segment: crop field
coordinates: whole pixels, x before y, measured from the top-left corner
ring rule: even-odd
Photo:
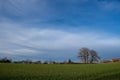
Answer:
[[[120,63],[114,63],[98,64],[11,64],[13,63],[9,64],[1,63],[0,66],[0,80],[120,80]]]

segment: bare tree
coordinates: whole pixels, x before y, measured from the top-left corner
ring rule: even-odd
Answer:
[[[100,59],[100,58],[95,50],[88,50],[90,49],[83,47],[85,48],[81,48],[79,53],[78,56],[82,61],[84,63],[94,63],[99,61]]]
[[[98,62],[100,59],[100,58],[95,50],[90,50],[90,63]]]
[[[89,59],[89,54],[90,52],[88,48],[81,48],[79,54],[78,55],[79,59],[80,57],[83,63],[88,63]]]

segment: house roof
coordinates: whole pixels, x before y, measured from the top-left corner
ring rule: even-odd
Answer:
[[[120,60],[120,58],[114,58],[111,60]]]

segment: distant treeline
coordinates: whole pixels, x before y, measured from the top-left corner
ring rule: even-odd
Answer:
[[[84,47],[80,49],[77,57],[80,59],[81,63],[89,64],[90,62],[90,64],[97,63],[100,61],[100,57],[99,57],[97,52],[95,50],[91,50],[87,48]],[[74,62],[70,59],[66,60],[68,61],[61,62],[57,62],[53,60],[47,60],[43,62],[42,63],[39,59],[39,61],[35,61],[33,62],[32,60],[28,59],[20,61],[12,61],[12,60],[7,58],[6,56],[5,58],[1,58],[0,61],[0,63],[20,63],[33,64],[33,63],[36,64],[80,64],[78,62]]]
[[[8,57],[5,57],[0,59],[0,63],[11,63],[12,61],[13,60],[6,58]]]
[[[16,63],[29,64],[81,64],[77,62],[74,62],[70,59],[66,60],[68,61],[59,62],[51,60],[47,60],[43,62],[39,60],[37,61],[33,61],[29,59],[24,60],[20,61],[12,61],[12,59],[7,59],[9,58],[5,57],[0,59],[0,63],[14,63],[18,64]]]

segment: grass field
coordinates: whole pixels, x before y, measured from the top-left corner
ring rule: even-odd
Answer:
[[[120,80],[120,63],[111,63],[107,64],[48,64],[50,65],[46,64],[0,64],[0,80]]]

